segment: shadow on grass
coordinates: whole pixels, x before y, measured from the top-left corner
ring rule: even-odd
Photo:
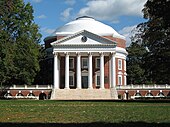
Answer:
[[[170,123],[153,123],[137,122],[128,122],[116,123],[112,123],[98,122],[95,122],[91,123],[0,123],[0,127],[76,127],[74,126],[79,127],[170,127]]]

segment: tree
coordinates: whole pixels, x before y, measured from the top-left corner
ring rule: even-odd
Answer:
[[[146,78],[146,82],[163,84],[164,83],[170,83],[170,67],[169,69],[170,61],[170,18],[169,14],[170,6],[170,1],[168,0],[149,0],[145,3],[143,11],[144,17],[147,21],[143,23],[140,23],[137,27],[138,30],[136,34],[132,37],[132,45],[128,48],[129,52],[130,52],[128,57],[139,57],[135,55],[138,55],[142,58],[143,63],[141,64],[140,62],[136,65],[129,65],[129,72],[131,75],[135,70],[135,68],[141,72],[141,66],[144,70],[144,75],[146,75],[142,78]],[[133,51],[134,49],[138,50],[140,50],[135,48],[139,48],[138,44],[139,44],[143,47],[143,51],[142,55],[137,53],[137,54]],[[137,76],[136,78],[135,75],[132,77],[135,77],[134,80],[137,80]],[[131,62],[128,64],[131,64],[132,61],[128,61]],[[130,66],[133,66],[133,68],[131,67]],[[137,75],[139,75],[138,72]]]
[[[169,14],[170,6],[170,1],[168,0],[148,0],[145,5],[143,10],[144,16],[144,18],[148,19],[143,28],[144,28],[142,39],[143,39],[143,44],[147,47],[149,51],[144,57],[146,64],[145,62],[146,67],[146,71],[147,73],[154,83],[170,83],[170,66],[169,68],[170,62],[170,18]]]
[[[41,48],[39,44],[38,44],[40,41],[41,35],[38,31],[39,29],[37,25],[33,22],[33,9],[30,3],[24,4],[25,3],[21,0],[2,0],[4,1],[0,1],[0,53],[0,81],[1,85],[4,84],[22,84],[24,83],[29,84],[33,82],[36,74],[40,69],[39,65],[40,49]]]
[[[40,70],[37,74],[34,81],[34,84],[43,84],[41,85],[48,84],[52,84],[53,82],[53,63],[54,63],[53,59],[49,58],[49,56],[47,54],[45,47],[42,47],[41,50],[41,54],[42,56],[40,62],[39,61],[40,66]]]
[[[147,52],[146,48],[142,45],[142,41],[140,35],[142,34],[140,33],[136,34],[134,34],[136,35],[131,37],[132,42],[130,46],[127,49],[128,53],[127,62],[127,72],[128,76],[127,80],[128,84],[141,84],[146,82],[146,78],[144,74],[145,73],[144,64],[143,55]],[[135,31],[137,32],[138,30],[136,29]]]

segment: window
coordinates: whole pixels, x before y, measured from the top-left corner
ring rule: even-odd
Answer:
[[[122,70],[122,60],[120,59],[118,59],[118,70]]]
[[[100,86],[100,76],[97,76],[97,77],[96,81],[97,79],[96,86]]]
[[[160,97],[164,97],[164,95],[161,91],[160,93],[158,93],[159,98]]]
[[[135,96],[140,97],[142,96],[138,91],[135,95]]]
[[[153,97],[153,94],[149,92],[146,94],[146,97]]]
[[[82,58],[82,68],[88,68],[88,58]]]
[[[96,83],[95,81],[96,87],[100,87],[100,72],[97,72],[96,75]]]
[[[69,77],[69,84],[70,86],[74,86],[74,72],[70,72]]]
[[[118,85],[122,85],[122,75],[118,75]]]
[[[74,58],[69,58],[69,67],[70,69],[74,69]]]
[[[96,58],[96,68],[100,68],[100,58]]]

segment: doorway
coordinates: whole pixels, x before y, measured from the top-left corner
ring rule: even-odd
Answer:
[[[87,89],[88,87],[88,76],[82,76],[82,88]]]

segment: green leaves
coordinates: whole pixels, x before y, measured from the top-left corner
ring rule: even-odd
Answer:
[[[130,46],[127,49],[127,50],[129,54],[128,53],[127,65],[128,81],[129,84],[140,84],[144,83],[145,79],[145,75],[144,74],[145,71],[143,67],[143,56],[146,52],[146,49],[142,46],[144,45],[141,45],[135,42],[132,42]]]
[[[147,27],[148,28],[144,30],[145,36],[144,34],[143,39],[146,43],[147,41],[146,45],[150,51],[148,55],[145,56],[145,59],[147,59],[146,64],[147,64],[146,68],[148,72],[150,77],[152,78],[153,82],[160,83],[170,83],[170,67],[169,69],[170,61],[170,53],[169,55],[170,49],[170,24],[170,19],[168,15],[170,8],[170,1],[166,0],[148,0],[143,10],[144,14],[144,18],[145,16],[148,20],[147,24],[146,22]]]
[[[33,21],[33,10],[32,6],[28,3],[29,4],[23,4],[25,3],[21,0],[3,0],[5,1],[1,1],[0,8],[0,50],[0,82],[3,84],[29,84],[33,82],[35,77],[37,73],[40,69],[39,65],[40,49],[41,48],[39,44],[41,36],[42,35],[38,32],[39,28]]]
[[[144,23],[139,24],[137,28],[138,28],[138,33],[133,37],[132,38],[132,42],[137,43],[135,44],[131,43],[133,44],[129,47],[129,59],[130,57],[132,61],[137,61],[136,64],[138,64],[138,70],[140,67],[145,70],[144,71],[144,75],[146,78],[148,82],[162,84],[169,84],[170,82],[170,66],[169,68],[170,62],[170,20],[169,15],[170,5],[170,1],[168,0],[148,0],[145,5],[143,10],[144,16],[144,18],[148,19],[148,21]],[[144,50],[144,49],[137,51],[139,47],[137,45],[142,46],[147,49],[145,52]],[[140,51],[144,51],[144,53],[142,54],[141,55]],[[128,66],[133,66],[133,63],[129,63],[131,64]],[[134,68],[129,68],[132,69],[133,74],[134,72]],[[139,57],[143,58],[140,61]],[[140,44],[139,40],[142,40]],[[136,58],[136,60],[132,59]],[[141,61],[142,63],[139,62]]]

